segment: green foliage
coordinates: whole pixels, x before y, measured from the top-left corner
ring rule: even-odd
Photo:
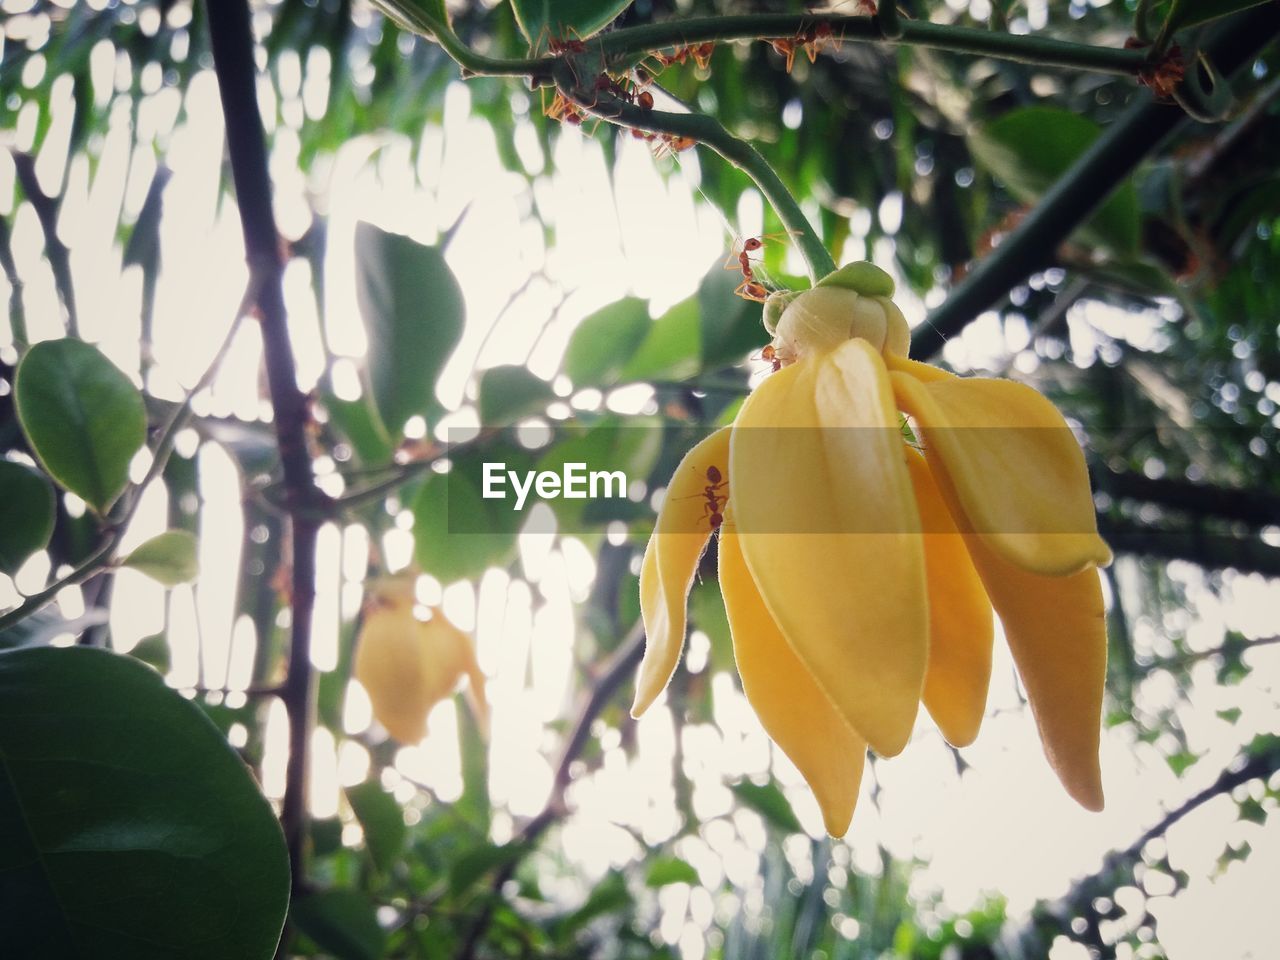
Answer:
[[[577,387],[600,387],[613,385],[622,378],[623,369],[644,341],[651,325],[647,303],[635,298],[624,298],[589,315],[576,328],[565,353],[564,370]]]
[[[55,502],[52,488],[41,475],[20,464],[0,460],[0,540],[0,572],[13,575],[31,555],[45,547],[53,531],[55,516]]]
[[[401,855],[406,842],[407,832],[403,810],[394,798],[373,781],[367,781],[356,786],[347,788],[346,795],[353,811],[363,830],[366,848],[378,869],[384,872],[391,871]]]
[[[602,29],[630,5],[630,0],[511,0],[511,5],[522,32],[531,45],[542,50],[547,48],[550,39],[569,40],[588,37]]]
[[[355,891],[338,889],[309,894],[296,899],[290,906],[290,918],[304,934],[326,952],[341,960],[378,960],[383,957],[386,945],[386,935],[378,923],[373,904],[363,895]]]
[[[530,415],[542,412],[555,395],[549,383],[522,366],[509,365],[488,369],[481,378],[478,403],[481,422],[486,425],[495,426],[508,424]]]
[[[1071,111],[1054,107],[1038,106],[1011,111],[976,129],[969,135],[969,145],[976,159],[999,177],[1018,199],[1029,204],[1039,200],[1100,135],[1100,127],[1091,120]],[[1105,246],[1114,253],[1130,255],[1136,253],[1140,239],[1140,224],[1137,194],[1132,182],[1121,183],[1081,233],[1082,240]]]
[[[150,539],[136,548],[121,561],[122,565],[139,571],[166,586],[174,586],[195,580],[199,574],[197,550],[198,542],[193,534],[184,530],[169,530]]]
[[[83,499],[100,514],[104,512],[127,485],[129,464],[145,440],[146,415],[141,395],[125,375],[97,349],[78,340],[66,339],[38,343],[27,352],[19,366],[14,388],[18,415],[24,432],[42,465],[58,483]]]
[[[282,837],[272,810],[236,754],[198,708],[170,690],[153,670],[134,660],[93,649],[30,648],[0,653],[0,824],[0,881],[8,892],[0,916],[0,935],[14,957],[137,958],[140,943],[152,944],[159,955],[222,960],[227,957],[271,958],[287,905],[289,873]]]
[[[356,292],[369,339],[368,376],[376,406],[383,423],[393,435],[399,436],[406,421],[417,414],[430,420],[437,407],[434,382],[461,336],[465,318],[463,294],[439,247],[425,246],[404,236],[384,231],[372,224],[360,223],[356,230]]]

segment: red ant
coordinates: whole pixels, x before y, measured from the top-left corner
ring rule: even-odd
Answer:
[[[707,483],[702,493],[692,496],[705,498],[704,514],[708,519],[712,531],[718,530],[722,525],[724,520],[722,508],[728,499],[728,495],[721,495],[718,491],[727,485],[727,481],[723,479],[721,472],[715,465],[707,466],[705,473]]]
[[[840,41],[835,39],[830,24],[823,22],[803,29],[793,37],[770,39],[770,43],[776,52],[785,57],[787,74],[792,71],[797,49],[803,49],[811,64],[815,62],[818,55],[825,48],[838,46]]]
[[[763,347],[756,359],[769,363],[774,374],[783,368],[783,359],[779,354],[773,344],[769,344]]]
[[[724,265],[724,269],[739,269],[744,280],[734,291],[735,295],[757,302],[764,302],[769,296],[768,289],[756,280],[752,261],[750,254],[761,249],[766,241],[779,235],[770,235],[762,237],[754,237],[741,241],[735,241],[733,250]]]

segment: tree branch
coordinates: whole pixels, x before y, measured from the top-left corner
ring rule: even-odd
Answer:
[[[527,823],[509,844],[530,849],[547,829],[566,814],[565,794],[572,780],[571,770],[591,737],[591,727],[595,720],[637,668],[643,654],[645,635],[642,622],[637,621],[594,683],[564,747],[556,771],[550,796],[541,811]],[[478,914],[457,954],[458,960],[473,960],[477,948],[488,928],[492,917],[494,899],[514,874],[520,861],[520,857],[512,857],[497,870],[491,884],[491,895]]]
[[[231,166],[250,274],[255,280],[267,375],[285,484],[285,506],[289,515],[292,547],[291,638],[288,671],[281,694],[289,720],[289,754],[281,820],[288,846],[294,893],[304,888],[307,821],[307,763],[314,710],[313,679],[310,657],[311,625],[315,594],[315,554],[318,525],[313,508],[323,499],[315,485],[305,434],[309,416],[306,398],[298,386],[283,294],[283,259],[273,211],[266,139],[258,105],[252,29],[248,0],[211,0],[206,6],[214,64],[224,115]]]
[[[1168,478],[1152,479],[1138,473],[1114,471],[1094,463],[1090,472],[1094,489],[1118,499],[1138,500],[1202,517],[1211,517],[1245,522],[1256,528],[1280,524],[1280,496],[1267,490],[1219,487],[1211,484]]]
[[[1156,101],[1148,91],[1140,92],[1123,115],[1109,126],[1084,155],[1065,173],[1017,228],[952,291],[946,300],[913,335],[913,352],[925,359],[939,352],[948,338],[958,333],[980,313],[999,304],[1011,289],[1033,272],[1049,264],[1058,246],[1080,226],[1145,158],[1186,118],[1182,110]],[[1280,4],[1266,4],[1227,19],[1206,45],[1205,51],[1225,76],[1247,64],[1280,33]]]
[[[1247,538],[1194,529],[1160,529],[1102,515],[1098,520],[1099,533],[1116,553],[1127,553],[1169,560],[1176,559],[1188,561],[1206,569],[1233,569],[1280,578],[1280,549],[1269,545],[1259,538]]]

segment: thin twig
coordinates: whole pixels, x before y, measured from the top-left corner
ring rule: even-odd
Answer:
[[[510,841],[510,845],[529,850],[549,827],[566,815],[565,794],[572,780],[572,769],[591,737],[591,728],[595,720],[635,670],[643,654],[645,634],[642,623],[638,621],[629,631],[622,644],[603,668],[594,683],[564,747],[556,770],[550,795],[542,810]],[[491,923],[494,900],[517,870],[520,858],[514,856],[496,871],[491,884],[492,895],[483,904],[457,954],[457,960],[473,960],[476,950]]]

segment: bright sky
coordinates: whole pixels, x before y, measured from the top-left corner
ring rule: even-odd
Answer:
[[[642,144],[626,140],[612,184],[599,148],[572,132],[560,137],[550,164],[527,128],[519,141],[540,209],[555,222],[556,246],[545,249],[525,181],[501,168],[487,124],[469,116],[469,93],[460,82],[449,89],[442,128],[426,131],[416,169],[403,139],[370,137],[346,145],[305,180],[296,170],[297,124],[325,101],[323,59],[305,73],[296,62],[282,70],[286,125],[275,131],[274,171],[281,228],[295,238],[307,226],[309,197],[329,219],[328,334],[336,353],[358,359],[365,346],[353,295],[352,230],[360,218],[430,243],[471,204],[448,255],[466,295],[469,325],[440,383],[440,396],[466,422],[475,369],[522,362],[553,378],[568,336],[583,315],[627,293],[652,299],[655,314],[688,294],[738,236],[761,232],[759,200],[746,200],[736,223],[728,224],[699,197],[697,153],[656,162]],[[862,871],[879,871],[877,847],[930,860],[914,881],[916,894],[940,889],[949,909],[967,909],[985,892],[1002,891],[1017,918],[1039,897],[1052,897],[1211,780],[1242,740],[1280,727],[1275,686],[1280,647],[1248,654],[1257,669],[1243,687],[1222,691],[1205,661],[1179,712],[1194,751],[1207,754],[1179,781],[1153,747],[1136,744],[1126,728],[1107,732],[1102,751],[1108,810],[1089,815],[1067,798],[1045,764],[1029,714],[1019,704],[1007,651],[999,644],[989,719],[963,778],[925,715],[905,755],[874,767],[882,790],[878,809],[865,793],[843,854]],[[216,85],[208,72],[197,75],[186,96],[186,122],[174,130],[179,94],[156,85],[139,110],[138,143],[130,156],[127,109],[116,110],[93,177],[82,157],[69,168],[60,232],[70,247],[84,334],[130,373],[137,373],[140,281],[136,268],[121,274],[115,210],[136,218],[160,152],[174,174],[166,194],[152,392],[174,399],[201,374],[230,324],[246,277],[234,207],[216,200],[223,144]],[[547,724],[572,710],[574,612],[594,579],[594,557],[573,537],[525,535],[514,571],[492,571],[476,584],[420,582],[418,595],[475,633],[493,712],[491,784],[499,842],[545,802],[559,738]],[[1157,901],[1161,941],[1171,960],[1270,956],[1274,937],[1262,897],[1280,875],[1280,825],[1236,824],[1233,804],[1221,797],[1169,831],[1169,855],[1194,881],[1177,901]],[[728,675],[714,676],[715,723],[686,726],[682,752],[703,828],[677,846],[711,890],[726,878],[747,893],[757,884],[764,830],[750,811],[734,811],[725,783],[773,768],[807,829],[820,833],[818,808],[794,768],[770,744]],[[200,452],[202,579],[169,593],[174,686],[246,687],[254,642],[252,626],[234,622],[232,603],[243,525],[235,463],[213,443]],[[587,883],[639,853],[629,827],[655,845],[677,831],[671,771],[675,726],[662,703],[639,723],[637,755],[625,756],[616,730],[602,729],[604,768],[574,784],[562,843]],[[1184,624],[1194,649],[1214,647],[1227,626],[1253,637],[1274,633],[1280,584],[1227,574],[1221,603],[1193,567],[1173,565],[1195,603]],[[338,623],[358,611],[368,549],[363,529],[327,526],[321,536],[315,663],[323,671],[335,667]],[[408,800],[418,780],[448,800],[460,791],[454,703],[444,703],[432,714],[428,739],[401,752],[387,784]],[[25,204],[14,219],[14,246],[33,340],[61,336],[59,313],[34,214]],[[200,412],[250,419],[262,416],[257,331],[246,325],[213,388],[196,400]],[[113,642],[123,651],[161,628],[165,591],[131,570],[120,571],[112,614]],[[338,788],[365,778],[370,761],[363,747],[320,730],[315,737],[315,812],[322,817],[338,811]],[[663,892],[660,934],[692,960],[703,956],[706,926],[726,908],[703,891],[674,888]],[[303,388],[310,388],[322,370],[323,356],[307,267],[295,261],[285,283]],[[947,358],[959,367],[1001,367],[1020,344],[989,316],[948,347]],[[54,123],[38,171],[50,191],[61,181],[70,112],[69,84],[54,84]],[[1070,318],[1073,340],[1106,323],[1112,336],[1149,336],[1153,318],[1077,311]],[[275,798],[283,791],[284,720],[277,704],[270,719],[264,789]],[[153,490],[130,531],[130,544],[162,530],[164,498]],[[121,55],[103,47],[94,53],[95,86],[130,73]],[[393,565],[406,564],[412,547],[406,514],[383,546]],[[351,734],[372,722],[366,696],[352,683],[345,723]],[[1214,878],[1214,864],[1226,841],[1251,843],[1250,858]],[[1140,701],[1157,706],[1176,694],[1159,674],[1142,685]],[[42,586],[49,561],[35,557],[16,579],[22,591]],[[1161,626],[1139,621],[1134,634],[1154,654],[1165,652]],[[695,633],[685,669],[706,669],[707,638]],[[0,198],[13,197],[13,169],[7,151],[0,151]],[[924,315],[924,303],[900,287],[899,302],[913,323]],[[25,117],[10,140],[20,149],[30,140],[32,121]],[[60,599],[68,617],[84,608],[74,588]],[[871,253],[892,271],[892,244],[884,240]],[[1214,714],[1228,705],[1244,710],[1234,728]],[[787,844],[788,855],[803,871],[808,845]],[[1135,563],[1120,559],[1120,583],[1136,584]],[[888,226],[896,215],[892,196],[873,214]],[[854,215],[855,237],[867,235],[873,212]],[[631,391],[630,409],[653,409],[651,397]],[[0,576],[0,605],[14,601],[15,586]],[[579,882],[567,882],[561,896],[580,898]],[[534,272],[541,274],[505,309],[509,299]],[[1053,960],[1080,956],[1063,943]],[[866,255],[858,238],[844,260]]]

